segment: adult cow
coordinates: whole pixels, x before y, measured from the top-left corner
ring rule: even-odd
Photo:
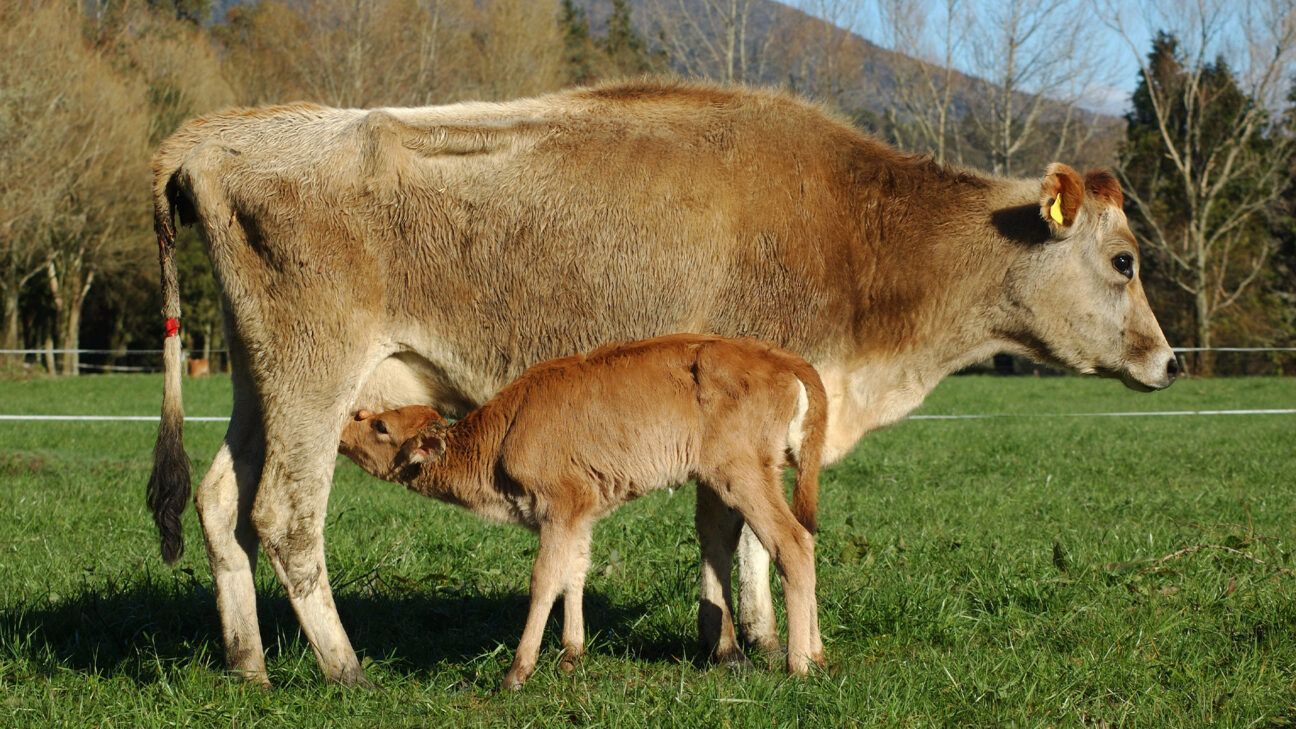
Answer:
[[[948,373],[1004,350],[1152,390],[1170,385],[1177,367],[1138,281],[1138,248],[1121,211],[1121,190],[1111,176],[1051,164],[1041,180],[994,179],[900,153],[811,105],[778,92],[647,81],[577,90],[502,104],[472,103],[416,109],[342,110],[304,104],[222,112],[190,121],[161,145],[154,159],[154,198],[166,317],[180,316],[175,280],[173,210],[184,223],[197,221],[221,287],[233,366],[234,404],[227,437],[195,496],[214,577],[228,663],[254,681],[268,682],[255,610],[253,570],[259,544],[265,547],[327,678],[348,683],[364,679],[334,604],[324,560],[323,526],[339,434],[349,413],[425,402],[452,414],[484,402],[532,362],[593,348],[600,343],[683,331],[755,336],[801,353],[820,370],[830,398],[827,460],[840,457],[866,432],[902,418]],[[189,492],[189,471],[181,440],[178,341],[167,337],[164,403],[149,496],[168,561],[181,554],[179,516]],[[768,560],[753,539],[742,544],[742,625],[750,641],[777,646],[769,595]],[[704,581],[703,605],[719,605],[718,581]]]

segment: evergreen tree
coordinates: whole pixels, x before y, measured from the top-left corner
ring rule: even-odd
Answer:
[[[1144,242],[1142,276],[1171,341],[1203,347],[1214,346],[1217,331],[1252,340],[1266,335],[1265,281],[1273,276],[1269,258],[1275,247],[1269,224],[1291,173],[1281,159],[1292,152],[1291,135],[1273,122],[1266,109],[1240,86],[1231,66],[1222,58],[1196,63],[1186,63],[1178,38],[1163,31],[1155,36],[1133,98],[1120,160],[1127,191],[1127,213],[1136,232]],[[1210,374],[1215,363],[1209,354],[1202,354],[1195,365],[1200,374]]]
[[[594,60],[595,48],[591,35],[587,16],[583,8],[576,5],[573,0],[562,0],[559,22],[564,41],[564,59],[568,83],[578,85],[590,83],[595,80]]]
[[[612,0],[612,12],[609,18],[607,35],[598,43],[614,73],[621,75],[639,74],[659,69],[662,64],[660,54],[653,54],[644,39],[633,29],[630,3],[626,0]]]

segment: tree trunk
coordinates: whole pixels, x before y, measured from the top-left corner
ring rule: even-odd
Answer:
[[[1212,330],[1208,296],[1204,286],[1199,288],[1195,298],[1194,314],[1197,333],[1197,346],[1203,350],[1197,353],[1196,362],[1196,374],[1200,376],[1209,377],[1214,374],[1214,353],[1208,350],[1212,345]]]
[[[47,329],[44,339],[43,347],[45,351],[45,356],[46,368],[49,374],[53,376],[57,376],[58,372],[56,365],[54,351],[54,344],[52,336]]]
[[[69,303],[65,321],[63,322],[61,338],[65,352],[63,357],[64,375],[75,376],[79,374],[79,329],[83,298]]]
[[[15,281],[10,285],[6,285],[3,298],[3,334],[0,338],[0,348],[7,349],[19,349],[21,341],[19,310],[19,287]],[[21,355],[13,354],[5,358],[16,362],[21,360]]]
[[[52,258],[46,263],[47,282],[54,310],[54,316],[53,329],[54,333],[61,336],[61,332],[65,309],[63,296],[57,269]],[[47,366],[53,376],[61,373],[54,359],[52,336],[47,334]],[[61,348],[66,349],[66,342],[60,342]]]
[[[79,286],[68,291],[67,316],[64,326],[63,339],[68,350],[64,357],[65,374],[79,375],[79,331],[85,301],[95,278],[95,271],[80,269],[74,272],[69,272],[68,281],[71,283],[82,282]]]

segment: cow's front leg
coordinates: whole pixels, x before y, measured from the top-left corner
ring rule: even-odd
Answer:
[[[739,541],[739,622],[745,642],[763,652],[776,653],[781,649],[773,604],[770,581],[770,556],[748,525],[743,527]]]

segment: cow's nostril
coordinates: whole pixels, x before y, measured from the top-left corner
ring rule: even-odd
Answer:
[[[1180,368],[1176,356],[1172,354],[1171,358],[1168,361],[1166,367],[1166,373],[1170,380],[1174,380],[1179,373]]]

